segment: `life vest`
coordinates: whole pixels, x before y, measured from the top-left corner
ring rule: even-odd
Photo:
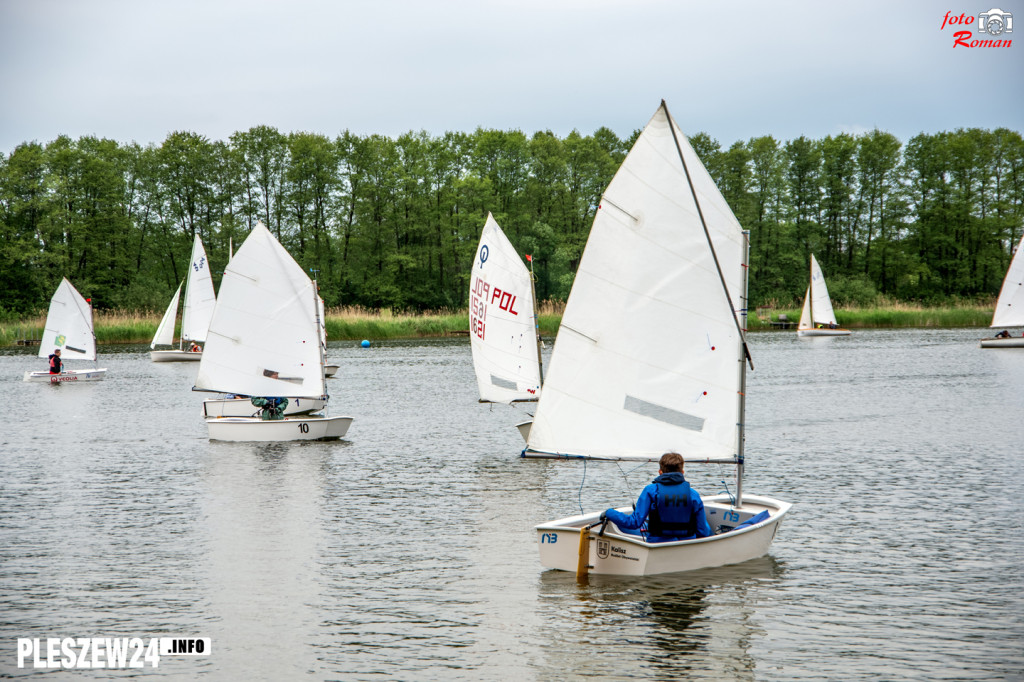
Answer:
[[[657,488],[654,504],[648,516],[648,531],[651,536],[687,538],[696,536],[697,530],[697,518],[690,494],[691,488],[689,483],[685,481],[676,485],[668,485],[656,484]]]
[[[62,370],[62,362],[59,356],[52,354],[49,357],[50,366],[50,370],[49,370],[51,374],[60,374]]]

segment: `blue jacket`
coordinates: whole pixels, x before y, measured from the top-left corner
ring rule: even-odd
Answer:
[[[712,532],[704,514],[704,506],[699,494],[686,482],[682,473],[670,472],[659,476],[643,490],[638,500],[633,514],[627,515],[614,509],[608,509],[604,514],[623,531],[642,529],[646,520],[648,527],[646,537],[647,542],[664,542],[712,536]]]

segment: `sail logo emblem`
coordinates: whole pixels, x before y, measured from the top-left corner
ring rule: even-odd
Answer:
[[[950,27],[959,27],[963,29],[968,29],[976,26],[979,38],[973,39],[972,30],[955,30],[953,34],[953,47],[1012,47],[1012,38],[1006,34],[1012,34],[1012,14],[999,8],[992,8],[986,12],[982,12],[976,15],[965,12],[955,16],[950,10],[944,14],[940,31],[944,31]]]
[[[489,255],[489,249],[486,244],[481,246],[479,254],[480,264],[481,269],[485,263],[488,259]]]
[[[55,339],[55,345],[62,347],[66,344],[66,335],[60,334]]]
[[[606,540],[598,539],[597,542],[597,554],[598,558],[603,559],[608,558],[610,551],[610,541]]]
[[[199,261],[193,263],[193,266],[196,272],[200,271],[204,268],[206,259],[205,256],[201,258],[200,257]]]

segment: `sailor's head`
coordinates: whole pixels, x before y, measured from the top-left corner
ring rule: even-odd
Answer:
[[[684,459],[680,454],[672,452],[663,454],[659,461],[659,468],[661,473],[679,472],[682,473],[684,465]]]
[[[61,350],[62,349],[58,348],[56,350],[55,348],[54,354],[59,356],[61,352]]]

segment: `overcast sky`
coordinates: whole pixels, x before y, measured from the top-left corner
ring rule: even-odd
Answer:
[[[287,131],[397,135],[410,130],[471,132],[479,127],[588,134],[605,125],[624,137],[645,124],[663,97],[684,132],[706,131],[724,145],[769,133],[780,140],[883,129],[906,141],[915,134],[967,127],[1024,129],[1024,0],[985,0],[952,6],[932,1],[902,1],[518,0],[173,0],[0,0],[0,152],[8,153],[25,141],[48,142],[61,134],[160,144],[172,130],[189,130],[221,141],[238,131],[265,124]],[[979,39],[976,17],[997,2],[1018,21],[1010,49],[954,47],[954,32],[966,29]],[[946,11],[973,16],[972,26],[941,28]]]

